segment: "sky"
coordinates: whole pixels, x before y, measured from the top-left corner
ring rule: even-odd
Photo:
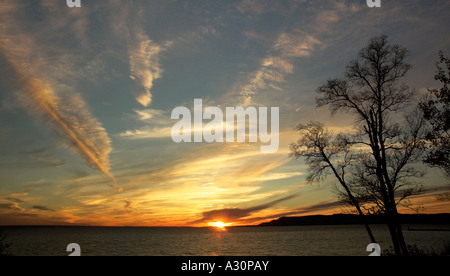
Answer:
[[[235,225],[257,224],[280,217],[350,212],[351,208],[341,204],[332,189],[336,182],[331,177],[318,184],[306,184],[307,168],[302,159],[294,160],[289,157],[289,145],[299,139],[294,126],[314,120],[335,131],[349,129],[355,121],[348,113],[332,116],[326,108],[316,109],[315,90],[330,78],[343,77],[344,68],[374,36],[387,34],[390,43],[406,47],[411,52],[407,61],[413,66],[403,81],[420,93],[440,85],[434,80],[435,66],[440,49],[448,56],[450,52],[450,1],[382,1],[382,8],[369,8],[365,1],[296,0],[270,1],[258,0],[196,1],[81,0],[82,8],[69,8],[64,0],[0,0],[0,225],[62,225],[143,226],[201,226],[219,220]],[[177,121],[170,118],[172,111],[181,105],[194,110],[194,99],[202,99],[204,107],[279,107],[279,147],[276,153],[260,153],[260,143],[174,143],[170,130]],[[435,195],[449,191],[448,182],[438,170],[430,168],[420,182],[425,188],[424,194],[410,199],[414,206],[422,206],[424,213],[450,212],[450,202],[437,200]],[[409,213],[415,211],[405,208],[401,212]]]

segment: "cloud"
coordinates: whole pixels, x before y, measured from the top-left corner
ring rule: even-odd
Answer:
[[[44,161],[36,160],[39,162],[23,162],[11,163],[13,162],[5,163],[0,163],[0,170],[18,169],[33,168],[40,168],[57,167],[62,166],[66,164],[66,160],[64,159],[60,159],[62,160],[52,160]]]
[[[270,187],[263,182],[280,180],[298,176],[300,173],[291,173],[277,170],[288,159],[286,153],[275,156],[261,156],[258,147],[229,144],[206,144],[197,146],[193,149],[185,149],[164,158],[142,159],[128,159],[115,169],[115,176],[124,188],[124,192],[116,195],[111,191],[98,191],[103,187],[94,184],[99,180],[91,176],[71,181],[70,187],[65,189],[65,194],[70,189],[69,197],[74,201],[83,204],[79,211],[69,213],[79,218],[75,222],[82,222],[105,225],[109,224],[132,225],[185,225],[191,221],[198,220],[204,210],[221,209],[223,205],[238,207],[258,206],[264,204],[252,204],[252,202],[268,202],[295,193],[293,188],[286,192],[286,186]],[[135,151],[143,157],[146,149],[135,147]],[[116,214],[127,211],[128,215],[117,219]],[[89,216],[82,212],[85,206],[89,206]],[[155,152],[161,154],[160,149],[156,146]],[[128,216],[131,211],[136,216]],[[190,207],[185,209],[187,201]],[[296,182],[294,179],[285,182]],[[104,215],[111,214],[111,218]]]
[[[279,57],[273,57],[269,56],[264,59],[261,64],[264,67],[272,67],[281,71],[281,72],[288,73],[293,73],[293,64]]]
[[[31,209],[34,209],[44,211],[54,211],[54,210],[45,206],[39,205],[35,205],[31,207],[33,208]]]
[[[128,200],[124,200],[125,204],[124,207],[127,208],[131,208],[133,204],[132,202]]]
[[[17,211],[21,212],[25,210],[24,209],[20,207],[17,203],[4,203],[0,204],[0,209],[11,210]]]
[[[73,90],[62,80],[70,80],[73,75],[69,74],[71,67],[69,62],[75,58],[69,51],[61,51],[57,46],[48,44],[42,37],[24,30],[26,23],[22,22],[17,15],[23,12],[23,4],[15,4],[8,0],[9,10],[15,11],[7,14],[1,11],[2,18],[0,22],[0,58],[6,79],[16,88],[15,97],[23,109],[27,111],[31,116],[44,120],[49,128],[55,132],[68,149],[79,154],[91,168],[101,172],[110,179],[114,179],[110,173],[109,154],[112,150],[111,142],[108,134],[99,121],[93,117],[86,103],[79,94],[75,92],[63,94],[65,92]],[[58,30],[65,27],[70,20],[61,19],[63,14],[51,11],[44,21],[53,22],[52,28]],[[49,165],[62,165],[66,160],[62,160]]]
[[[310,56],[315,47],[321,44],[319,40],[308,34],[304,32],[297,30],[291,33],[282,33],[279,37],[277,41],[274,46],[275,50],[279,51],[283,57],[301,57]]]
[[[65,165],[67,161],[66,159],[62,159],[58,160],[51,159],[47,157],[37,156],[35,156],[30,158],[41,163],[42,165],[43,166],[56,167]]]
[[[171,133],[173,121],[170,119],[170,115],[166,111],[148,108],[140,110],[133,110],[137,114],[133,116],[139,121],[144,122],[147,126],[134,130],[127,130],[117,135],[120,137],[130,139],[137,139],[160,138],[166,138],[171,137]]]
[[[283,14],[288,14],[297,9],[298,5],[306,1],[306,0],[281,1],[259,0],[243,0],[236,4],[236,9],[241,13],[252,15],[260,15],[266,13],[275,12]]]
[[[89,166],[101,172],[108,177],[111,178],[108,155],[112,151],[111,142],[106,131],[102,126],[91,114],[88,110],[87,106],[78,94],[71,95],[65,100],[58,97],[54,91],[42,81],[26,76],[25,72],[21,71],[17,66],[13,65],[14,71],[20,82],[23,89],[22,99],[24,104],[29,111],[43,115],[49,125],[58,135],[72,151],[79,153],[85,160]]]
[[[235,222],[241,219],[249,216],[253,213],[269,208],[277,204],[294,198],[299,196],[297,193],[296,195],[292,195],[276,200],[266,203],[247,208],[229,208],[207,211],[202,213],[202,218],[191,223],[194,224],[198,224],[216,220],[222,220],[226,222]]]
[[[119,134],[119,137],[133,139],[138,139],[159,138],[164,138],[171,137],[171,133],[172,129],[171,127],[146,127],[136,130],[128,130],[124,132]]]
[[[345,205],[346,204],[341,201],[325,201],[299,208],[295,209],[292,213],[300,214],[311,213],[319,212],[324,211],[329,211],[330,209],[334,209]]]
[[[281,68],[272,62],[267,61],[271,58],[266,58],[262,60],[260,68],[251,74],[247,84],[241,86],[239,94],[244,97],[244,101],[243,106],[247,106],[252,104],[252,96],[257,94],[261,90],[271,88],[275,90],[282,90],[279,86],[280,83],[284,82],[284,73],[286,73],[285,67],[293,68],[291,64],[283,60],[284,67]]]
[[[138,117],[138,120],[144,121],[151,120],[153,123],[156,119],[156,121],[163,121],[165,122],[170,121],[170,115],[166,114],[168,112],[162,111],[164,110],[150,109],[145,109],[141,110],[134,110]]]
[[[142,31],[138,31],[133,34],[132,42],[129,47],[129,53],[130,69],[131,73],[130,78],[139,81],[145,92],[138,93],[135,95],[137,100],[142,106],[146,107],[150,105],[152,101],[152,95],[151,91],[154,81],[162,77],[163,70],[159,61],[159,54],[164,51],[173,44],[170,41],[162,44],[158,44],[154,42]]]
[[[18,203],[21,203],[25,201],[19,198],[12,197],[8,197],[4,199]]]
[[[22,151],[18,153],[22,154],[26,154],[24,155],[33,154],[48,154],[48,153],[56,148],[55,145],[50,146],[42,147],[36,149],[27,151]]]
[[[263,2],[265,1],[248,0],[244,0],[240,2],[236,7],[241,13],[245,13],[249,12],[251,13],[260,14],[264,13],[267,9],[267,3]]]
[[[167,138],[171,137],[172,126],[174,122],[170,117],[170,113],[165,111],[155,109],[148,108],[140,110],[133,110],[137,114],[133,116],[140,121],[148,125],[135,130],[128,130],[118,134],[119,137],[131,139],[139,139],[162,138]]]
[[[254,99],[261,91],[270,89],[277,91],[282,91],[281,84],[285,82],[286,75],[294,73],[294,67],[293,63],[295,58],[306,57],[310,56],[317,46],[322,44],[317,38],[302,31],[296,29],[290,32],[282,32],[273,44],[269,52],[260,62],[259,68],[249,74],[246,83],[238,85],[236,90],[231,91],[233,94],[237,94],[243,106],[247,106],[255,104]]]
[[[164,71],[160,63],[160,55],[170,47],[173,43],[169,41],[162,43],[158,43],[152,40],[146,32],[143,23],[143,15],[146,8],[143,3],[138,3],[126,0],[110,0],[105,8],[108,12],[109,28],[116,39],[126,41],[126,47],[128,51],[128,56],[130,73],[129,77],[142,87],[137,91],[132,92],[137,102],[147,108],[152,102],[152,89],[155,81],[161,78]]]

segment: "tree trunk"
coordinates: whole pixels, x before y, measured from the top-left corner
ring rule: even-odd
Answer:
[[[343,177],[340,176],[331,162],[322,150],[322,155],[324,159],[329,165],[333,172],[335,176],[338,180],[341,185],[345,190],[353,205],[354,205],[358,212],[361,218],[372,243],[376,243],[375,239],[368,223],[365,215],[362,211],[358,202],[347,185]]]
[[[403,234],[402,227],[399,215],[394,201],[393,207],[394,211],[393,216],[397,234],[399,245],[403,256],[409,256],[409,254],[405,240]]]
[[[378,165],[378,176],[381,183],[385,188],[384,191],[388,193],[385,199],[385,206],[389,209],[388,220],[389,231],[390,231],[396,254],[397,255],[409,256],[403,235],[402,228],[399,219],[399,215],[396,206],[393,184],[389,175],[387,167],[386,152],[383,135],[384,123],[383,115],[381,107],[383,106],[381,100],[378,102],[378,124],[375,129],[377,133],[374,133],[375,141],[378,140],[377,143],[376,157]],[[381,84],[378,87],[378,97],[381,99]],[[373,112],[369,115],[373,118]]]
[[[365,215],[362,211],[359,205],[359,204],[353,196],[352,194],[346,185],[344,187],[347,191],[350,198],[357,210],[362,220],[368,234],[371,240],[371,243],[376,243],[376,241],[374,237]]]
[[[389,210],[389,214],[387,211],[386,214],[387,224],[391,238],[394,249],[395,255],[398,256],[402,256],[402,251],[399,243],[398,234],[396,226],[394,222],[394,219],[391,212]]]

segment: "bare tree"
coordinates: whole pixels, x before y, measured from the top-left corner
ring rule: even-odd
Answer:
[[[424,191],[423,187],[412,180],[424,176],[424,171],[415,165],[420,162],[423,155],[424,143],[423,138],[425,135],[424,120],[417,111],[406,117],[404,127],[396,129],[397,135],[397,141],[391,141],[389,148],[386,152],[387,156],[387,164],[389,176],[393,187],[394,197],[396,206],[400,205],[412,209],[417,212],[421,210],[420,208],[413,208],[408,198],[411,196],[420,194]],[[352,177],[348,180],[348,185],[353,194],[366,214],[382,214],[386,213],[386,208],[381,188],[376,169],[377,167],[376,161],[370,151],[359,153],[357,161],[352,165]],[[338,194],[342,200],[349,202],[346,193],[342,192]],[[352,143],[357,144],[359,142],[352,141]]]
[[[320,182],[325,179],[328,175],[332,174],[338,181],[344,191],[346,200],[348,198],[348,203],[354,206],[357,210],[360,216],[372,243],[376,243],[375,239],[365,216],[361,209],[358,201],[353,195],[347,183],[346,175],[348,167],[352,165],[354,157],[352,153],[349,145],[346,141],[345,137],[340,135],[336,136],[331,135],[320,122],[312,122],[307,125],[300,124],[297,128],[301,137],[297,142],[291,144],[291,152],[290,156],[297,158],[304,157],[307,165],[309,165],[309,173],[307,179],[308,183]]]
[[[405,48],[395,45],[389,45],[386,36],[378,36],[371,39],[368,45],[361,50],[357,59],[349,63],[346,69],[344,79],[329,79],[326,84],[318,88],[317,107],[328,106],[333,114],[339,111],[349,112],[355,119],[354,125],[355,129],[354,133],[339,136],[341,141],[349,151],[345,156],[350,156],[348,167],[349,171],[346,183],[350,193],[346,191],[342,194],[347,196],[351,194],[360,206],[366,207],[365,212],[379,212],[385,215],[396,255],[408,255],[407,247],[405,243],[397,209],[397,205],[404,201],[408,196],[419,193],[421,189],[412,187],[411,178],[422,176],[422,171],[413,166],[414,162],[419,161],[423,151],[424,121],[420,116],[420,112],[412,112],[414,91],[401,81],[411,67],[405,62],[408,52]],[[349,202],[353,202],[353,198],[349,198]]]

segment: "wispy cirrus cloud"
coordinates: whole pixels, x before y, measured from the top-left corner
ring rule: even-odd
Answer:
[[[130,78],[139,82],[145,91],[141,92],[135,93],[136,100],[144,107],[148,107],[152,101],[152,94],[151,90],[153,86],[154,81],[162,77],[163,70],[159,60],[160,54],[173,44],[170,41],[162,44],[158,44],[152,41],[147,34],[142,31],[134,33],[129,46],[130,71],[131,73]]]
[[[133,139],[140,139],[161,138],[170,138],[172,129],[171,127],[145,127],[140,129],[134,130],[128,130],[119,134],[119,137]]]
[[[338,2],[329,0],[320,1],[319,5],[315,2],[301,0],[273,4],[269,1],[242,0],[236,5],[236,9],[256,21],[263,20],[269,14],[275,14],[279,16],[288,17],[298,12],[303,14],[300,18],[296,18],[291,26],[280,29],[275,36],[273,32],[261,33],[246,29],[243,33],[247,39],[254,40],[268,48],[266,55],[260,58],[259,66],[247,75],[247,79],[238,83],[227,96],[234,95],[243,105],[260,104],[256,97],[263,92],[277,93],[283,90],[283,85],[286,81],[287,76],[294,73],[296,64],[300,58],[310,57],[316,50],[325,48],[332,42],[330,37],[334,38],[340,34],[351,35],[351,31],[336,30],[348,17],[353,16],[366,7],[365,3],[352,3],[348,1],[342,1]],[[272,38],[271,42],[268,38]]]
[[[245,106],[254,104],[254,97],[264,90],[269,89],[276,91],[282,91],[280,85],[285,82],[286,75],[294,73],[294,67],[293,62],[295,58],[310,56],[314,49],[322,43],[319,40],[311,35],[299,30],[295,30],[290,32],[282,32],[272,46],[268,54],[260,60],[259,68],[249,74],[247,81],[239,85],[237,89],[231,92],[237,94],[240,102]]]
[[[117,135],[122,138],[133,139],[162,138],[167,138],[171,137],[172,126],[173,122],[170,118],[170,113],[162,110],[147,108],[145,109],[140,109],[134,110],[135,114],[133,117],[139,121],[145,123],[146,126],[133,130],[127,130]]]
[[[13,60],[9,60],[10,73],[13,74],[16,84],[21,88],[21,92],[17,95],[24,108],[32,115],[37,114],[46,121],[48,126],[54,130],[69,149],[80,154],[89,166],[101,172],[109,178],[113,178],[109,171],[110,169],[108,156],[112,149],[110,140],[106,131],[98,121],[89,112],[86,104],[78,94],[71,95],[65,100],[58,96],[51,86],[47,84],[42,80],[29,75]]]
[[[26,22],[19,21],[20,16],[28,6],[10,0],[1,4],[7,7],[8,13],[2,10],[0,24],[1,35],[0,40],[0,58],[8,81],[17,89],[14,95],[22,108],[32,116],[44,120],[48,127],[55,132],[68,149],[79,154],[90,167],[102,173],[110,179],[114,179],[110,171],[109,153],[112,151],[111,140],[102,125],[91,113],[86,103],[78,93],[72,91],[62,80],[71,79],[69,60],[74,59],[70,51],[63,52],[56,46],[48,43],[37,35],[26,30]],[[43,19],[53,23],[52,28],[64,28],[68,22],[57,12],[53,11]],[[55,37],[56,45],[61,41],[61,37]],[[42,8],[48,8],[45,1],[41,3]],[[78,32],[80,28],[76,27],[74,32]],[[61,93],[68,90],[73,93]],[[64,64],[65,70],[60,69]],[[57,76],[52,78],[46,76]]]
[[[312,52],[317,46],[321,44],[319,40],[311,35],[299,30],[295,30],[292,32],[285,32],[280,35],[274,46],[274,49],[279,52],[281,57],[293,57],[293,58],[310,56]]]
[[[137,91],[132,92],[137,102],[147,108],[152,102],[152,89],[155,81],[161,78],[164,71],[160,63],[160,55],[169,48],[173,43],[169,41],[161,43],[156,42],[150,38],[149,34],[145,30],[143,20],[143,16],[146,6],[141,3],[125,0],[127,1],[112,0],[106,8],[109,13],[109,27],[114,35],[126,42],[126,47],[128,51],[127,55],[129,64],[130,73],[129,77],[138,83],[141,88]]]

